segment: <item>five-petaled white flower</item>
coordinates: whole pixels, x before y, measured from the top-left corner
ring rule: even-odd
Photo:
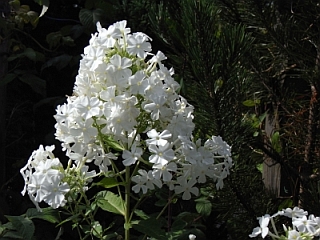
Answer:
[[[258,218],[259,220],[259,227],[254,228],[252,234],[248,235],[252,238],[253,237],[255,237],[261,234],[262,238],[265,238],[269,232],[269,230],[268,225],[270,220],[270,216],[269,214],[265,214],[264,216]]]

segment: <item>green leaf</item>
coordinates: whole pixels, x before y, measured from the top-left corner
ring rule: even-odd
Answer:
[[[51,0],[34,0],[34,2],[35,2],[42,6],[43,5],[49,5],[50,1]]]
[[[123,151],[125,148],[124,147],[120,145],[118,141],[113,139],[113,137],[108,135],[105,135],[103,139],[107,146],[108,147],[117,151]]]
[[[35,229],[35,227],[32,221],[28,218],[26,218],[22,216],[10,216],[6,215],[6,218],[10,221],[17,231],[18,234],[25,240],[31,240],[33,236]]]
[[[200,198],[200,199],[195,200],[196,202],[196,209],[198,213],[204,216],[209,216],[211,213],[212,208],[212,204],[209,200]]]
[[[37,56],[35,51],[31,48],[26,48],[23,53],[23,55],[30,59],[31,60],[36,61],[36,56]]]
[[[0,86],[3,86],[14,80],[18,75],[14,73],[9,73],[8,75],[7,73],[3,79],[1,79],[0,84]]]
[[[31,87],[33,91],[43,96],[44,98],[46,95],[46,84],[45,80],[42,79],[32,74],[28,74],[28,73],[21,76],[19,76],[19,80],[27,84]]]
[[[4,224],[3,225],[1,225],[7,229],[15,231],[16,229],[15,228],[11,222],[8,222]]]
[[[246,100],[242,102],[243,105],[248,107],[252,107],[256,105],[254,100]]]
[[[70,221],[78,223],[81,219],[79,216],[82,214],[79,213],[74,215],[73,215],[69,217],[61,222],[55,227],[57,227],[65,223]]]
[[[97,221],[95,221],[92,225],[92,229],[94,229],[92,232],[95,237],[100,238],[103,234],[103,230],[101,224]]]
[[[263,171],[263,164],[261,163],[259,164],[257,164],[256,167],[259,171],[260,172],[262,173]]]
[[[282,149],[281,146],[280,137],[280,133],[277,131],[273,133],[271,137],[271,140],[272,146],[276,152],[280,153]]]
[[[144,220],[148,219],[150,217],[148,215],[141,210],[137,209],[135,209],[134,212],[137,216]]]
[[[68,46],[72,46],[70,47],[75,46],[74,40],[69,36],[66,36],[62,37],[62,44]]]
[[[82,8],[79,13],[79,19],[82,24],[87,28],[93,30],[91,29],[95,29],[95,24],[99,21],[103,20],[104,16],[105,18],[105,13],[102,9],[98,8],[90,10],[85,8]]]
[[[217,93],[217,92],[223,85],[223,80],[220,78],[214,82],[214,92]]]
[[[97,194],[97,205],[102,209],[106,211],[114,213],[125,216],[125,207],[124,202],[121,197],[109,191],[102,191]]]
[[[46,63],[42,65],[41,71],[46,68],[51,67],[56,67],[59,71],[66,67],[70,62],[72,60],[72,56],[67,54],[62,54],[62,55],[55,57],[47,61]]]
[[[26,213],[26,217],[27,217],[31,219],[37,218],[35,219],[41,219],[52,223],[56,223],[60,222],[60,218],[57,210],[55,210],[51,208],[43,208],[41,213],[35,208],[29,208]]]
[[[24,237],[19,235],[21,234],[15,231],[9,231],[7,232],[3,235],[3,238],[0,238],[1,240],[5,240],[20,239],[24,239]]]
[[[177,218],[173,223],[171,227],[171,231],[176,231],[181,230],[187,227],[188,223],[185,221],[179,218]]]
[[[154,239],[161,240],[167,240],[166,234],[164,230],[161,228],[161,224],[159,224],[159,220],[155,218],[151,217],[153,218],[147,218],[149,219],[139,221],[138,224],[132,224],[133,228],[140,232],[145,234],[149,237],[156,238]]]
[[[35,51],[31,48],[26,48],[22,53],[11,55],[8,59],[9,62],[14,60],[20,58],[26,57],[33,61],[43,61],[44,59],[44,55],[40,53]]]
[[[88,225],[84,225],[83,224],[79,225],[79,226],[83,232],[84,233],[87,235],[89,235],[91,232],[91,227]]]
[[[95,185],[104,187],[105,188],[110,188],[120,185],[120,184],[123,185],[123,184],[118,182],[116,179],[117,178],[106,177],[104,178],[99,182],[95,183],[93,183],[93,187]]]
[[[59,31],[57,32],[52,32],[50,33],[46,36],[46,40],[49,45],[50,48],[53,48],[57,46],[61,43],[61,39],[63,36],[61,32]]]
[[[293,206],[293,200],[288,198],[281,202],[278,208],[279,212],[280,211],[287,208],[292,208]]]

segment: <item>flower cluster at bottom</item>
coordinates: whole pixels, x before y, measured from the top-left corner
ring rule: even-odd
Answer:
[[[272,239],[293,240],[310,240],[320,236],[320,217],[317,217],[312,214],[308,216],[308,212],[301,209],[297,207],[292,208],[294,209],[289,208],[279,211],[273,215],[266,214],[263,216],[258,218],[260,226],[253,229],[253,232],[249,235],[251,238],[256,237],[260,235],[264,238],[269,235]],[[292,226],[290,227],[283,225],[284,235],[279,235],[278,231],[275,226],[274,218],[282,216],[287,217],[292,219]],[[270,221],[272,226],[273,232],[269,229],[269,225]]]

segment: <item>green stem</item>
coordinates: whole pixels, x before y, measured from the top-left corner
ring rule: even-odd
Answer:
[[[156,218],[157,219],[159,219],[164,212],[167,208],[169,205],[170,204],[171,204],[172,199],[174,195],[172,197],[168,199],[168,201],[161,211]]]
[[[130,198],[131,184],[130,167],[127,166],[126,169],[126,177],[125,194],[125,227],[124,225],[125,231],[125,240],[130,240]]]

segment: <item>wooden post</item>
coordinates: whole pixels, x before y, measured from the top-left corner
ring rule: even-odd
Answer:
[[[281,169],[281,165],[273,160],[273,159],[265,154],[264,159],[263,169],[263,173],[262,175],[264,184],[267,190],[272,193],[275,197],[279,197],[280,195],[280,191]],[[272,135],[273,134],[277,124],[277,109],[274,111],[276,111],[274,115],[270,117],[270,114],[267,115],[265,121],[265,129],[266,137],[270,139]]]

